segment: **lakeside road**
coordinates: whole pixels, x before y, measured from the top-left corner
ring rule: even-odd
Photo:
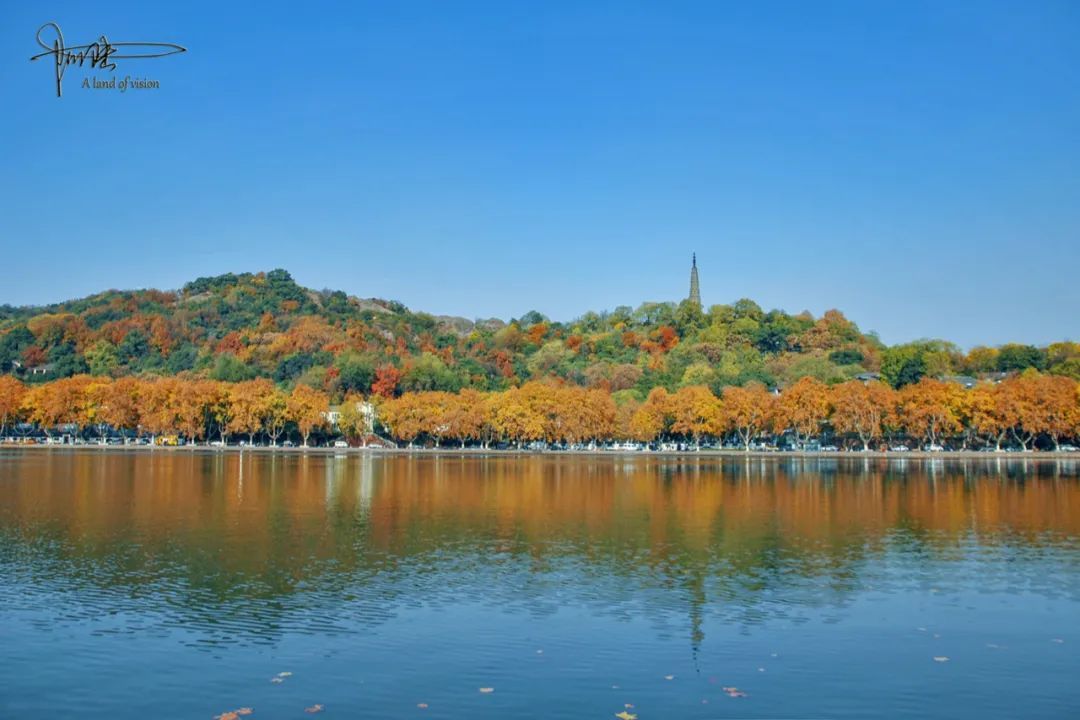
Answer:
[[[112,453],[141,452],[160,453],[248,453],[271,454],[368,455],[466,456],[526,457],[531,456],[617,457],[621,459],[644,458],[692,458],[696,457],[774,459],[834,459],[941,460],[950,459],[981,460],[1080,461],[1080,452],[1020,451],[983,452],[967,450],[935,452],[921,451],[744,451],[735,449],[684,451],[571,450],[498,449],[442,447],[438,448],[334,447],[231,446],[219,447],[207,445],[181,446],[70,444],[55,445],[41,444],[0,443],[0,450],[14,449],[51,452],[82,450]]]

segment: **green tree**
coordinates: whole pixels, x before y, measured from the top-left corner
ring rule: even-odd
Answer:
[[[119,365],[119,354],[116,346],[103,338],[87,350],[84,355],[92,375],[105,376],[111,375]]]

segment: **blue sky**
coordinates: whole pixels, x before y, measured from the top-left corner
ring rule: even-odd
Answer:
[[[399,300],[416,309],[472,317],[519,316],[532,308],[566,321],[585,311],[686,296],[690,253],[697,251],[705,304],[751,297],[765,307],[819,313],[834,306],[888,342],[940,336],[963,345],[1079,339],[1080,284],[1076,281],[1080,226],[1080,4],[1073,2],[502,2],[268,3],[256,14],[221,3],[5,3],[0,25],[3,149],[0,302],[43,304],[108,288],[177,287],[197,276],[285,267],[304,285]],[[161,89],[120,93],[79,88],[86,69],[68,70],[62,99],[55,98],[49,65],[27,62],[39,24],[58,21],[70,46],[96,39],[170,41],[189,47],[186,55],[118,64],[117,74],[157,78]]]

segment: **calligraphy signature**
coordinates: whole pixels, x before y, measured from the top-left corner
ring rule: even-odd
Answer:
[[[46,51],[30,57],[31,62],[50,55],[55,57],[55,73],[57,97],[62,96],[62,79],[67,67],[71,65],[83,66],[87,61],[90,67],[113,71],[117,65],[112,60],[156,58],[186,52],[186,48],[172,43],[144,42],[110,42],[103,34],[97,42],[84,45],[65,47],[61,28],[54,22],[49,22],[39,28],[36,35],[36,42]],[[56,34],[50,46],[43,38],[43,34],[50,30]],[[124,55],[116,50],[121,47],[128,48],[139,48],[139,51],[126,50]]]

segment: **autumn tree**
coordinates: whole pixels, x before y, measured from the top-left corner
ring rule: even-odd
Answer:
[[[13,425],[17,423],[23,415],[23,403],[27,392],[26,385],[10,375],[0,375],[0,438],[2,438],[9,423]]]
[[[671,412],[671,396],[664,388],[658,387],[651,390],[646,400],[633,414],[630,421],[630,428],[634,437],[639,440],[649,442],[663,435],[669,427]]]
[[[140,405],[140,427],[150,433],[152,437],[177,433],[179,425],[178,398],[182,391],[183,383],[173,378],[159,378],[144,385]]]
[[[966,431],[975,437],[994,443],[995,450],[1000,450],[1002,442],[1011,428],[1008,410],[1003,406],[1004,397],[998,385],[982,383],[964,393],[959,404],[961,421]]]
[[[885,421],[894,403],[894,391],[882,383],[875,381],[864,383],[858,380],[852,380],[832,387],[830,391],[830,399],[832,410],[831,419],[834,429],[840,433],[856,435],[862,443],[864,451],[869,450],[870,442],[882,437]]]
[[[263,399],[263,416],[262,425],[271,442],[271,446],[276,447],[278,439],[284,431],[290,418],[288,412],[288,396],[278,388],[271,387]]]
[[[708,388],[703,386],[691,386],[682,388],[672,395],[670,401],[673,432],[693,438],[695,445],[700,443],[701,437],[709,435],[719,435],[722,430],[720,415],[720,403]]]
[[[297,384],[287,399],[287,411],[290,418],[295,422],[303,440],[303,447],[308,447],[309,437],[313,431],[324,423],[329,411],[329,397],[324,393],[303,384]],[[360,402],[354,398],[353,402]]]
[[[349,443],[365,437],[369,431],[367,418],[363,412],[364,399],[359,394],[350,394],[345,397],[340,409],[337,421],[337,427]]]
[[[482,436],[485,426],[489,421],[487,414],[487,405],[482,394],[474,390],[464,389],[453,398],[446,414],[446,419],[448,426],[447,435],[459,441],[461,447],[465,447],[466,442],[470,440],[477,440]]]
[[[816,378],[804,377],[782,392],[777,400],[775,408],[775,430],[781,432],[786,429],[791,429],[795,436],[796,444],[800,446],[811,436],[818,432],[828,418],[829,406],[828,388]]]
[[[900,388],[897,398],[898,414],[902,425],[911,436],[918,438],[924,438],[932,445],[938,444],[940,438],[946,434],[961,431],[960,414],[962,407],[962,395],[965,391],[959,385],[925,377],[915,383]]]
[[[228,430],[232,433],[247,434],[249,444],[253,444],[255,435],[263,429],[268,405],[274,389],[270,381],[261,378],[233,384],[229,389],[230,418],[228,422]]]
[[[372,385],[372,394],[389,398],[394,396],[397,393],[398,385],[402,377],[402,372],[397,368],[391,365],[385,365],[378,368],[375,373],[375,379]]]
[[[730,386],[724,388],[720,408],[721,421],[724,428],[735,433],[743,444],[744,450],[749,452],[752,441],[766,429],[771,421],[775,397],[761,383],[751,383],[744,387]]]
[[[55,381],[33,387],[24,397],[24,406],[28,414],[28,419],[39,426],[50,437],[55,428],[61,425],[75,425],[77,431],[88,422],[86,389],[93,379],[85,374]]]
[[[1043,375],[1037,379],[1037,408],[1043,419],[1042,429],[1054,444],[1055,451],[1060,451],[1062,438],[1074,435],[1080,426],[1080,405],[1077,401],[1077,381],[1067,377]]]
[[[217,391],[216,382],[205,380],[196,380],[183,383],[174,398],[175,404],[177,428],[185,437],[192,449],[200,438],[205,438],[208,422],[212,414],[212,409]]]

